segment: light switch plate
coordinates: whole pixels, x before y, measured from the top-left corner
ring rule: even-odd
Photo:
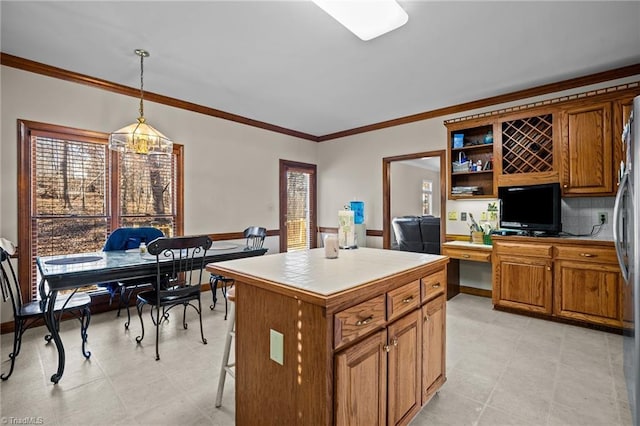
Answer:
[[[481,212],[481,216],[480,217],[482,221],[486,221],[487,219],[487,212],[483,212],[485,211]]]
[[[466,221],[467,219],[467,213],[465,212],[461,212],[460,215],[460,220],[462,221]]]
[[[270,359],[276,362],[281,365],[283,365],[284,357],[284,338],[283,334],[270,328]]]
[[[452,211],[448,212],[448,220],[453,220],[451,221],[457,220],[457,212],[455,211]]]

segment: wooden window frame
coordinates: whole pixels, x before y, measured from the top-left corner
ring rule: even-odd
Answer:
[[[107,144],[109,135],[105,133],[19,119],[17,123],[18,161],[18,189],[17,193],[18,231],[18,277],[25,302],[34,300],[32,289],[32,280],[35,274],[36,265],[32,261],[33,242],[32,213],[33,200],[31,186],[32,167],[33,163],[31,138],[38,135],[69,140],[70,139],[92,143]],[[118,227],[120,222],[120,195],[118,181],[119,161],[117,152],[109,152],[106,160],[108,164],[107,168],[109,172],[108,181],[109,196],[107,200],[107,209],[108,225],[111,231]],[[176,235],[183,235],[184,229],[184,149],[183,145],[174,143],[173,147],[176,163],[175,229]]]

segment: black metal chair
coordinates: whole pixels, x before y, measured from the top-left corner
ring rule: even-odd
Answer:
[[[138,249],[141,243],[147,244],[157,238],[164,236],[163,232],[156,228],[152,227],[122,227],[114,230],[107,239],[102,251]],[[122,308],[127,308],[127,320],[124,325],[127,330],[130,324],[130,300],[133,293],[138,288],[152,285],[155,280],[155,274],[154,276],[142,277],[129,280],[124,280],[113,283],[104,283],[99,285],[108,287],[111,296],[110,303],[116,293],[119,293],[119,298],[117,315],[119,318]]]
[[[228,308],[227,289],[233,286],[235,282],[232,278],[216,274],[211,274],[209,282],[212,294],[213,304],[209,306],[212,311],[215,307],[217,302],[217,289],[220,288],[224,299],[225,299],[225,315],[224,319],[226,320],[228,315]],[[263,246],[266,235],[266,228],[262,227],[253,226],[245,229],[243,234],[246,241],[245,250],[261,249]]]
[[[13,351],[8,355],[11,362],[9,372],[0,375],[0,379],[7,380],[13,373],[15,361],[21,350],[22,337],[25,331],[44,319],[43,306],[40,301],[35,301],[24,303],[19,283],[8,253],[0,247],[0,285],[4,303],[10,298],[14,315],[14,328]],[[91,316],[90,309],[91,299],[89,295],[84,293],[78,293],[74,292],[68,295],[60,295],[55,304],[55,313],[58,317],[57,326],[63,313],[70,312],[80,321],[81,326],[80,333],[82,340],[82,354],[88,359],[92,353],[86,350],[87,332]],[[44,338],[47,343],[51,342],[52,336],[48,333]]]
[[[136,342],[140,343],[144,337],[144,324],[142,316],[144,305],[151,305],[150,314],[152,321],[156,328],[156,360],[159,360],[159,328],[162,320],[168,320],[168,312],[174,307],[180,305],[184,306],[183,317],[183,327],[187,330],[186,311],[188,306],[193,307],[199,315],[202,343],[207,343],[203,332],[200,295],[201,291],[202,273],[205,266],[205,253],[210,248],[212,243],[209,236],[191,236],[168,238],[158,238],[147,245],[148,253],[156,257],[156,278],[154,289],[137,293],[137,309],[142,329],[141,335],[136,337]],[[197,306],[191,303],[197,301]]]

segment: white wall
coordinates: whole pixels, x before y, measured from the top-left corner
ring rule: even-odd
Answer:
[[[447,146],[447,132],[444,124],[444,120],[545,100],[636,81],[640,80],[640,75],[630,77],[521,100],[453,115],[439,117],[355,135],[320,143],[318,151],[319,192],[318,221],[319,226],[332,227],[337,226],[337,210],[347,201],[355,197],[365,202],[365,218],[368,229],[382,230],[382,158],[435,150],[445,150]],[[487,203],[496,199],[471,200],[447,200],[447,211],[465,211],[480,215],[487,208]],[[469,230],[466,222],[446,220],[446,233],[451,234],[467,234]],[[379,237],[369,237],[373,239],[383,239]]]
[[[423,180],[429,180],[433,182],[432,210],[434,216],[440,216],[440,173],[438,172],[415,166],[401,162],[391,162],[391,198],[390,209],[392,218],[397,216],[410,215],[418,216],[422,215],[422,186]]]

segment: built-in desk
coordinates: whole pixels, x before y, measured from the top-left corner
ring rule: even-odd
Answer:
[[[460,287],[459,261],[461,260],[490,263],[491,261],[493,246],[489,245],[467,242],[469,241],[449,241],[442,244],[442,254],[450,257],[450,262],[448,266],[447,298],[449,299],[461,292],[479,295],[487,297],[491,297],[491,291],[482,289],[478,289],[471,287]]]

